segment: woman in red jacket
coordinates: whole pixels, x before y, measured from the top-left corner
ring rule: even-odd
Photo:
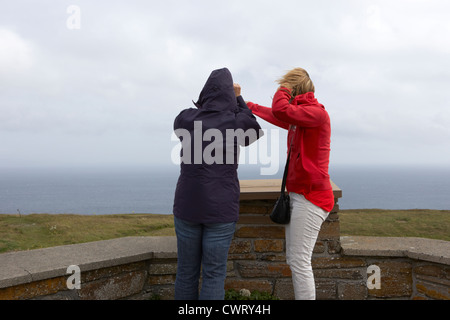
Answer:
[[[335,204],[328,171],[330,150],[330,118],[323,105],[318,102],[314,94],[315,88],[307,72],[301,68],[295,68],[287,73],[278,81],[280,86],[274,96],[271,109],[251,102],[246,103],[254,114],[271,123],[288,130],[288,149],[291,148],[291,152],[286,187],[291,199],[291,221],[286,227],[286,249],[287,261],[291,269],[295,295],[295,299],[315,299],[315,284],[311,264],[311,258],[315,243],[322,224]]]

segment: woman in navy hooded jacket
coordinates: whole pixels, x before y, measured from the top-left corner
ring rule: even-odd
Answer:
[[[174,122],[175,133],[182,142],[181,159],[181,170],[176,189],[173,209],[178,249],[178,262],[175,286],[175,299],[191,300],[200,299],[210,299],[219,300],[224,298],[224,285],[228,252],[238,219],[240,187],[237,172],[240,146],[246,146],[258,139],[261,135],[260,126],[240,95],[240,86],[234,83],[229,69],[223,68],[212,72],[200,94],[196,107],[184,110],[177,116]],[[202,289],[198,290],[200,271],[202,269]]]

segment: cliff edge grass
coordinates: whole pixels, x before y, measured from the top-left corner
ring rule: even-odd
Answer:
[[[0,253],[12,251],[28,250],[63,245],[111,239],[132,236],[173,236],[175,235],[172,215],[149,214],[123,214],[101,215],[55,214],[40,214],[14,215],[0,214]]]
[[[33,214],[21,215],[0,214],[0,253],[12,251],[28,250],[62,245],[95,241],[132,236],[174,236],[173,215],[147,214],[80,215],[72,214]],[[394,210],[365,209],[361,210],[343,210],[339,212],[341,235],[362,236],[400,237],[418,237],[450,241],[450,210]]]

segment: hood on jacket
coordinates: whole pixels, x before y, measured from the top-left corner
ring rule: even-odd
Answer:
[[[309,105],[317,105],[323,107],[323,105],[319,103],[315,96],[313,92],[309,92],[295,96],[292,102],[291,103],[295,105],[302,105],[300,104]]]
[[[237,100],[234,92],[232,75],[227,68],[223,68],[212,71],[200,94],[198,101],[193,103],[200,109],[210,111],[224,111],[226,110],[235,111],[237,107]]]

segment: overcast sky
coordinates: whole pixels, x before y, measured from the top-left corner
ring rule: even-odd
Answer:
[[[232,1],[199,0],[195,1],[112,1],[94,0],[2,1],[0,13],[0,166],[149,166],[171,163],[171,153],[176,143],[171,138],[174,118],[181,110],[192,106],[211,71],[227,66],[241,87],[244,99],[268,106],[277,87],[276,80],[292,67],[306,68],[316,86],[316,96],[329,112],[332,124],[331,165],[347,164],[356,165],[372,164],[441,165],[450,166],[450,34],[450,1],[401,0],[375,1]],[[72,4],[79,7],[79,29],[71,29],[78,24],[76,11],[67,10]],[[286,150],[285,133],[280,131],[280,150]],[[266,122],[259,120],[262,128],[275,129]]]

